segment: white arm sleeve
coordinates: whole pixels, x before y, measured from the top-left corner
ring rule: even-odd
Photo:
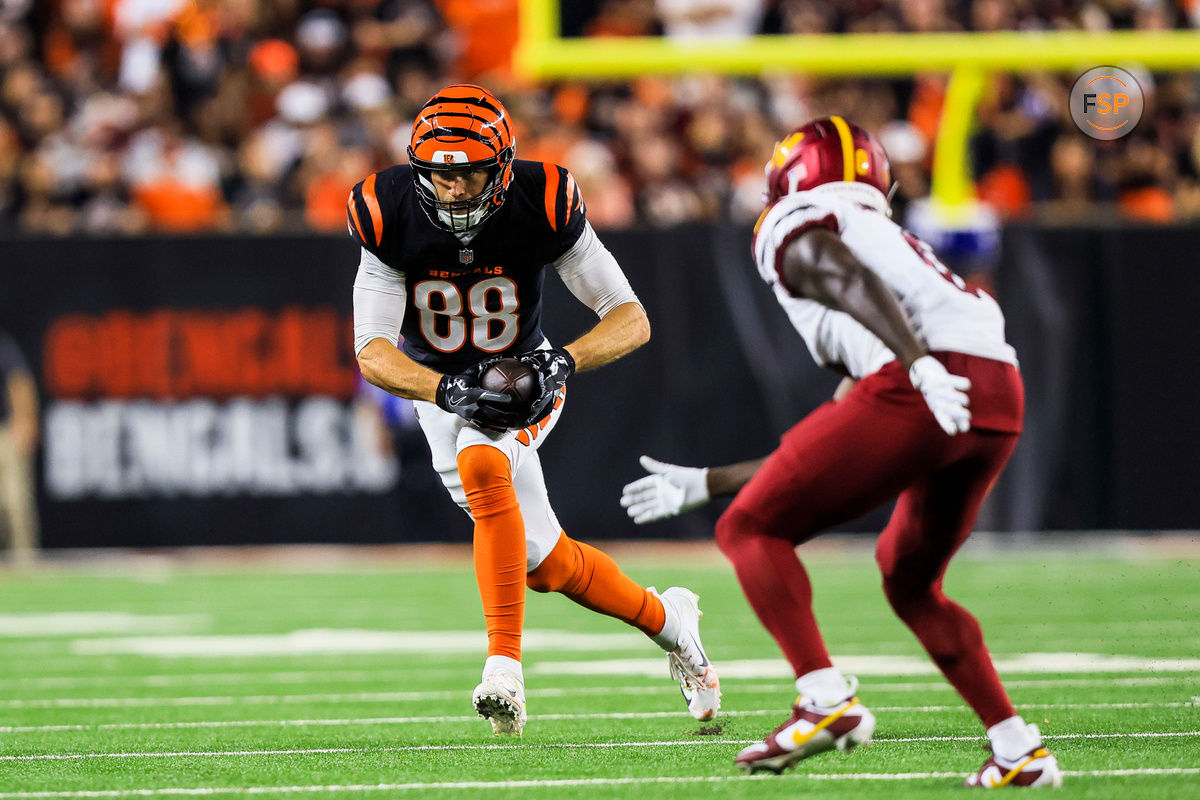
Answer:
[[[614,257],[600,241],[589,223],[585,223],[585,227],[575,244],[554,262],[554,266],[564,283],[574,296],[594,311],[602,318],[619,305],[630,302],[640,302]]]
[[[404,274],[388,266],[364,248],[353,287],[354,349],[356,356],[374,338],[383,338],[394,345],[398,343],[406,305],[406,290]]]

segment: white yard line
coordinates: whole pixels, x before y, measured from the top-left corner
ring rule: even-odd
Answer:
[[[996,670],[1005,675],[1026,674],[1089,674],[1100,673],[1119,674],[1137,672],[1152,674],[1173,673],[1200,673],[1200,658],[1166,658],[1075,652],[1031,652],[1022,654],[993,656]],[[640,657],[538,662],[532,665],[525,674],[572,676],[629,676],[652,677],[662,672],[659,659]],[[935,665],[925,656],[861,654],[834,657],[834,661],[844,674],[866,677],[921,676],[938,674]],[[786,680],[794,676],[791,667],[781,658],[755,658],[751,659],[727,659],[717,662],[721,677]]]
[[[166,658],[228,658],[391,653],[412,654],[478,654],[486,646],[487,636],[484,630],[448,631],[407,631],[362,629],[314,628],[275,634],[245,634],[111,637],[71,640],[70,650],[73,655],[136,655]],[[526,628],[521,639],[529,649],[549,651],[563,649],[573,652],[643,651],[647,644],[645,637],[636,632],[592,633],[548,629]]]
[[[763,780],[768,781],[901,781],[962,778],[963,773],[947,772],[913,772],[909,773],[793,773],[786,776],[742,776],[738,775],[538,780],[507,781],[417,782],[412,783],[234,787],[211,787],[110,790],[5,792],[0,795],[5,800],[34,800],[56,798],[104,798],[180,796],[334,793],[345,793],[414,790],[474,790],[526,788],[530,789],[601,786],[673,784],[697,784]],[[1070,777],[1172,776],[1200,774],[1200,768],[1144,768],[1088,771],[1064,771]]]
[[[22,614],[0,613],[0,637],[40,639],[51,637],[67,637],[83,635],[129,633],[180,633],[202,629],[211,625],[211,617],[207,614],[182,614],[164,615],[93,611],[89,612],[68,611],[64,612],[30,613]]]
[[[0,762],[64,761],[103,759],[217,757],[284,756],[428,751],[493,750],[519,748],[527,752],[536,749],[603,749],[661,747],[679,747],[752,744],[760,740],[731,740],[713,739],[578,743],[512,744],[415,745],[386,747],[285,749],[221,751],[116,752],[9,755],[0,756]],[[1044,735],[1045,739],[1172,738],[1200,736],[1200,731],[1180,732],[1142,732],[1099,734],[1076,733],[1072,734]],[[875,738],[873,743],[907,742],[981,741],[981,736],[965,737],[939,737]]]
[[[152,686],[156,687],[210,685],[335,683],[364,683],[409,680],[413,674],[412,670],[392,669],[371,669],[345,670],[334,667],[328,669],[267,672],[206,672],[140,675],[126,673],[52,676],[38,675],[0,677],[0,687],[67,689],[101,685]],[[1032,688],[1164,685],[1196,681],[1195,675],[1176,675],[1112,678],[1055,678],[1006,680],[1004,686],[1012,688]],[[908,691],[953,690],[943,679],[937,678],[926,681],[888,682],[880,680],[869,683],[871,691]],[[787,680],[764,683],[742,683],[761,679],[722,676],[722,682],[737,686],[738,691],[791,691]],[[611,687],[580,687],[580,692],[641,693],[651,687],[637,686],[615,686]]]
[[[417,702],[432,700],[456,699],[462,696],[463,689],[450,690],[355,693],[323,693],[280,695],[222,695],[179,697],[122,697],[7,699],[0,700],[0,708],[106,708],[212,706],[240,704],[253,705],[274,705],[313,703]],[[1169,685],[1194,681],[1192,676],[1179,675],[1166,677],[1103,678],[1091,679],[1040,679],[1004,681],[1007,688],[1053,688],[1060,687]],[[635,695],[658,694],[669,686],[664,677],[664,683],[642,686],[581,686],[569,688],[530,689],[528,697],[540,698],[604,695]],[[952,687],[940,681],[895,683],[880,682],[869,684],[869,692],[950,691]],[[740,693],[794,693],[787,681],[735,684],[734,680],[727,682]]]
[[[463,723],[475,723],[479,721],[478,715],[436,715],[426,716],[261,720],[232,720],[44,725],[18,726],[0,726],[0,732],[6,734],[84,731],[187,729],[237,727],[323,727]],[[1021,704],[1021,709],[1058,710],[1072,709],[1187,708],[1200,708],[1199,702],[1126,702],[1109,703]],[[684,715],[682,711],[645,712],[557,713],[534,715],[536,721],[560,721],[676,718]],[[878,713],[930,713],[969,710],[962,705],[917,706],[871,706],[871,711]],[[754,710],[734,710],[721,712],[721,717],[780,716],[785,712],[779,708]]]
[[[383,682],[390,679],[406,679],[412,676],[412,670],[391,669],[369,670],[342,670],[334,668],[326,670],[305,670],[266,672],[225,672],[136,675],[125,674],[61,676],[32,676],[0,678],[0,687],[43,688],[72,688],[116,683],[126,685],[163,686],[207,684],[232,685],[251,683],[267,683],[278,684]]]

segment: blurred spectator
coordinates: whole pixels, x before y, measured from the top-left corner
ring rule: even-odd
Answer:
[[[1063,219],[1080,218],[1087,215],[1097,197],[1097,183],[1095,175],[1095,155],[1080,136],[1061,135],[1054,143],[1051,153],[1051,177],[1054,185],[1052,194],[1055,199],[1048,209],[1054,218]]]
[[[763,16],[762,0],[656,0],[655,6],[666,36],[676,40],[692,40],[742,38],[757,33]]]
[[[295,180],[303,189],[305,200],[305,218],[310,228],[322,231],[343,231],[346,225],[346,203],[352,187],[371,171],[371,160],[361,148],[344,145],[338,136],[337,129],[330,123],[324,123],[308,132],[309,143],[303,160],[297,169]]]
[[[279,39],[268,39],[256,43],[249,52],[248,61],[250,68],[250,87],[248,101],[251,126],[260,125],[273,117],[279,92],[296,78],[299,72],[299,56],[294,48],[287,42]]]
[[[115,0],[112,6],[114,18],[114,33],[121,46],[118,87],[135,95],[147,93],[160,77],[162,49],[170,37],[172,21],[177,17],[189,13],[188,0]]]
[[[210,147],[184,135],[175,123],[147,129],[133,138],[125,159],[124,173],[132,189],[134,202],[146,215],[152,228],[171,232],[187,232],[216,229],[224,226],[228,216],[220,185],[220,165],[218,154]]]
[[[32,374],[14,340],[0,330],[0,542],[6,547],[10,561],[15,564],[26,563],[32,559],[39,543],[38,526],[33,478],[34,456],[39,436],[38,405],[37,391]]]
[[[487,81],[503,80],[512,73],[512,53],[518,39],[519,0],[436,0],[442,16],[453,30],[456,42],[453,69],[456,74],[468,80]]]
[[[603,0],[597,13],[584,27],[585,34],[589,36],[630,36],[653,35],[658,33],[654,0]]]
[[[892,170],[892,177],[896,184],[896,192],[892,199],[894,215],[902,219],[906,218],[906,210],[913,203],[928,195],[930,188],[927,169],[932,153],[927,139],[918,127],[909,122],[897,120],[884,124],[879,131],[879,140],[888,155]]]
[[[1168,189],[1173,168],[1169,154],[1149,141],[1135,135],[1128,144],[1128,156],[1122,163],[1119,175],[1119,187],[1118,204],[1123,215],[1134,220],[1165,223],[1173,220],[1175,216],[1173,198]]]
[[[597,226],[661,225],[726,218],[745,223],[756,218],[763,185],[762,166],[779,135],[817,115],[843,114],[884,138],[895,167],[897,215],[927,194],[946,86],[945,74],[922,74],[900,79],[832,79],[798,75],[745,78],[642,78],[620,83],[567,82],[521,87],[510,74],[519,0],[54,0],[43,3],[8,1],[0,13],[0,231],[41,233],[240,230],[339,230],[345,190],[365,172],[405,160],[411,118],[436,88],[459,79],[486,83],[519,112],[518,156],[564,163],[577,175]],[[1006,217],[1045,212],[1060,220],[1115,213],[1151,222],[1200,218],[1200,86],[1194,73],[1138,76],[1147,92],[1147,113],[1131,137],[1112,143],[1095,142],[1078,133],[1065,109],[1071,75],[994,75],[980,105],[970,151],[978,193]],[[571,28],[592,36],[656,35],[686,40],[768,33],[1163,28],[1197,25],[1200,2],[1012,3],[988,0],[582,0],[570,9]]]
[[[608,148],[594,141],[586,140],[578,143],[565,154],[564,163],[569,164],[587,205],[587,216],[593,227],[599,230],[630,227],[634,221],[634,194],[628,182],[617,170],[616,162]]]

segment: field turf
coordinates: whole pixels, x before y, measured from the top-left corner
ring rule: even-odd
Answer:
[[[723,673],[724,710],[713,724],[688,718],[660,651],[634,631],[555,596],[528,595],[525,663],[530,719],[523,739],[496,739],[469,706],[483,658],[482,624],[473,575],[462,551],[438,559],[412,551],[260,551],[225,560],[170,556],[55,562],[27,572],[0,572],[0,798],[233,796],[377,798],[708,797],[961,798],[960,781],[986,758],[980,726],[956,695],[931,671],[909,632],[893,618],[880,591],[869,549],[833,542],[807,558],[831,652],[861,678],[860,697],[880,718],[872,748],[824,754],[781,777],[743,777],[732,766],[733,754],[783,721],[794,692],[777,648],[753,618],[728,567],[705,545],[614,550],[627,572],[645,584],[690,586],[701,595],[705,647]],[[1019,710],[1039,725],[1068,775],[1059,798],[1200,799],[1200,550],[1184,537],[1169,545],[1150,539],[1080,541],[1058,549],[1032,546],[1028,539],[970,547],[951,567],[946,590],[977,614]]]

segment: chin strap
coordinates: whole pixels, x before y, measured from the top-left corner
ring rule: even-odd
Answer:
[[[899,189],[899,185],[898,181],[893,181],[886,195],[887,207],[886,213],[890,218],[892,215],[892,202]]]

